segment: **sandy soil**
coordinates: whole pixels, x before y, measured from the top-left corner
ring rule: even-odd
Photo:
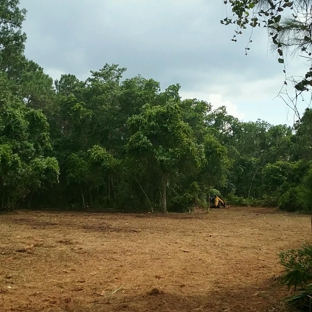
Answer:
[[[278,252],[286,249],[299,247],[303,243],[311,241],[311,225],[309,216],[283,213],[275,209],[261,208],[227,208],[213,210],[208,214],[199,211],[191,214],[119,214],[39,212],[20,211],[8,214],[0,215],[0,311],[43,311],[52,312],[69,311],[73,312],[118,311],[221,311],[283,311],[279,299],[286,295],[286,290],[277,285],[276,278],[282,270],[278,260]]]

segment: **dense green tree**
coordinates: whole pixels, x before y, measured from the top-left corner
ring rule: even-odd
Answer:
[[[189,165],[196,165],[200,163],[202,155],[201,154],[202,149],[196,145],[192,130],[189,125],[182,120],[181,114],[179,106],[172,100],[163,105],[153,106],[146,104],[142,109],[142,114],[132,116],[129,120],[129,125],[132,130],[132,134],[128,143],[128,153],[129,157],[134,158],[136,163],[138,172],[148,172],[150,167],[157,173],[159,189],[161,196],[162,206],[163,212],[167,212],[167,190],[173,178],[176,177],[179,171],[185,169]]]
[[[227,156],[227,151],[226,147],[219,142],[216,138],[209,134],[204,137],[204,155],[205,153],[204,161],[201,167],[200,174],[200,178],[204,188],[204,192],[208,195],[208,198],[210,198],[210,191],[212,186],[222,186],[225,182],[230,165],[230,162]],[[210,200],[208,200],[208,207],[210,203]]]
[[[292,141],[293,133],[292,135],[292,130],[289,126],[283,125],[277,125],[275,126],[270,126],[267,132],[267,138],[266,143],[267,141],[266,154],[266,162],[273,163],[277,161],[286,161],[290,160],[293,154],[294,150],[294,145]]]
[[[24,60],[23,54],[26,37],[26,34],[22,32],[22,24],[25,18],[26,10],[19,8],[19,0],[5,0],[0,2],[0,71],[1,71],[7,74],[9,78],[18,79],[19,73],[22,66],[23,66]]]
[[[266,195],[274,196],[277,198],[286,191],[290,188],[290,182],[291,184],[293,179],[294,167],[293,169],[294,164],[286,161],[278,161],[274,163],[269,163],[263,168],[262,173],[262,186]]]
[[[66,195],[66,204],[71,207],[82,207],[86,209],[88,205],[85,198],[86,194],[88,191],[90,179],[90,170],[88,160],[87,162],[85,153],[79,152],[70,154],[63,165],[63,179],[66,179],[66,186],[64,192]],[[76,199],[81,197],[81,201]],[[79,204],[82,203],[82,205]]]
[[[312,164],[310,161],[310,165],[305,175],[304,176],[303,181],[304,195],[303,193],[304,199],[304,206],[305,210],[311,212],[312,210]]]
[[[93,192],[96,195],[95,191],[101,193],[104,200],[103,204],[107,206],[107,207],[116,208],[115,189],[115,182],[116,174],[119,169],[120,161],[113,156],[104,148],[98,145],[94,145],[91,149],[88,150],[88,160],[91,174],[89,187],[90,201],[90,205],[93,205]]]
[[[212,106],[210,103],[196,99],[186,99],[181,101],[179,105],[180,107],[183,120],[191,127],[193,131],[197,141],[199,142],[203,141],[203,137],[208,133],[208,117],[211,112]]]
[[[21,29],[26,11],[18,8],[19,0],[1,2],[0,47],[0,187],[1,209],[20,205],[36,206],[95,207],[134,210],[158,209],[179,211],[186,210],[195,205],[205,207],[210,188],[218,188],[225,195],[238,196],[264,202],[269,198],[271,203],[279,203],[281,208],[288,209],[290,201],[300,196],[298,208],[310,209],[311,121],[311,110],[307,110],[293,130],[284,125],[273,126],[264,121],[242,122],[228,114],[224,106],[213,110],[211,104],[197,99],[180,99],[180,84],[174,84],[161,91],[159,82],[139,76],[122,80],[125,69],[115,64],[105,64],[99,71],[91,71],[90,77],[83,81],[70,74],[63,75],[54,83],[38,64],[25,58],[23,54],[26,36]],[[261,26],[261,14],[282,62],[285,47],[296,47],[308,52],[310,39],[304,37],[309,16],[305,19],[294,16],[292,21],[282,18],[288,8],[292,13],[305,12],[304,2],[297,0],[291,5],[289,1],[236,1],[228,2],[233,10],[232,20],[225,18],[224,24],[236,23],[239,28]],[[309,88],[309,74],[302,85],[296,85],[298,91]],[[293,37],[294,31],[298,31],[298,38]]]
[[[90,124],[90,132],[92,139],[92,143],[90,140],[90,145],[99,144],[105,148],[117,150],[121,143],[122,137],[120,130],[119,120],[118,115],[120,103],[119,100],[121,93],[120,87],[122,75],[126,68],[120,68],[117,64],[110,65],[106,64],[98,71],[91,71],[91,77],[86,80],[86,86],[83,95],[83,100],[86,104],[86,108],[93,112],[92,122]]]
[[[294,155],[295,159],[302,159],[308,161],[312,159],[312,109],[306,109],[306,110],[302,118],[296,123],[295,128],[296,131],[293,139],[294,143]]]
[[[43,70],[39,65],[34,62],[25,59],[23,65],[23,69],[22,69],[16,85],[18,95],[22,98],[26,105],[33,108],[37,109],[41,109],[46,112],[49,112],[53,103],[55,95],[55,92],[53,88],[53,82],[52,78],[45,74]]]
[[[1,209],[5,209],[13,207],[26,200],[29,205],[30,199],[35,192],[58,180],[59,170],[56,158],[46,157],[51,150],[51,145],[49,131],[49,125],[46,118],[42,112],[25,106],[24,102],[11,92],[10,87],[10,83],[4,73],[0,77],[0,84],[3,88],[0,89],[0,140],[1,162],[1,177],[0,181]]]
[[[55,87],[57,94],[61,95],[62,96],[66,96],[73,95],[78,98],[82,91],[85,85],[85,83],[84,82],[79,80],[75,75],[69,74],[63,74],[60,78],[60,79],[55,81]]]
[[[251,193],[254,194],[255,180],[259,179],[259,174],[261,167],[264,163],[262,159],[263,150],[265,149],[265,138],[268,125],[260,121],[254,122],[241,122],[228,116],[224,108],[214,111],[210,121],[216,137],[225,145],[229,152],[228,155],[232,164],[232,168],[228,174],[228,182],[224,191],[234,191],[236,190],[239,196],[249,197]]]

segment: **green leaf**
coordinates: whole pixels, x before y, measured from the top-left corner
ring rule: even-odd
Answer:
[[[254,4],[253,2],[249,4],[249,9],[253,9],[255,6],[255,2]]]

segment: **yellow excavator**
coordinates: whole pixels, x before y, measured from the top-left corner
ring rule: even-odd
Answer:
[[[225,201],[220,197],[216,195],[215,195],[211,197],[210,198],[210,207],[213,208],[221,208],[221,206],[226,207]]]

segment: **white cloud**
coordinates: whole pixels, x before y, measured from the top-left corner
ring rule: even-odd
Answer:
[[[195,98],[201,100],[206,101],[212,104],[214,110],[215,109],[219,107],[224,106],[225,106],[228,114],[233,116],[241,120],[245,117],[245,114],[238,111],[238,107],[230,101],[226,100],[222,100],[222,95],[220,94],[209,94],[205,92],[189,92],[181,91],[180,93],[182,97],[182,99],[191,99]]]
[[[219,108],[217,107],[225,106],[229,115],[231,115],[239,119],[243,119],[245,116],[245,114],[243,113],[238,112],[238,107],[234,104],[232,102],[225,100],[227,101],[222,100],[222,98],[221,94],[213,94],[209,95],[209,101],[213,106],[213,108]]]

